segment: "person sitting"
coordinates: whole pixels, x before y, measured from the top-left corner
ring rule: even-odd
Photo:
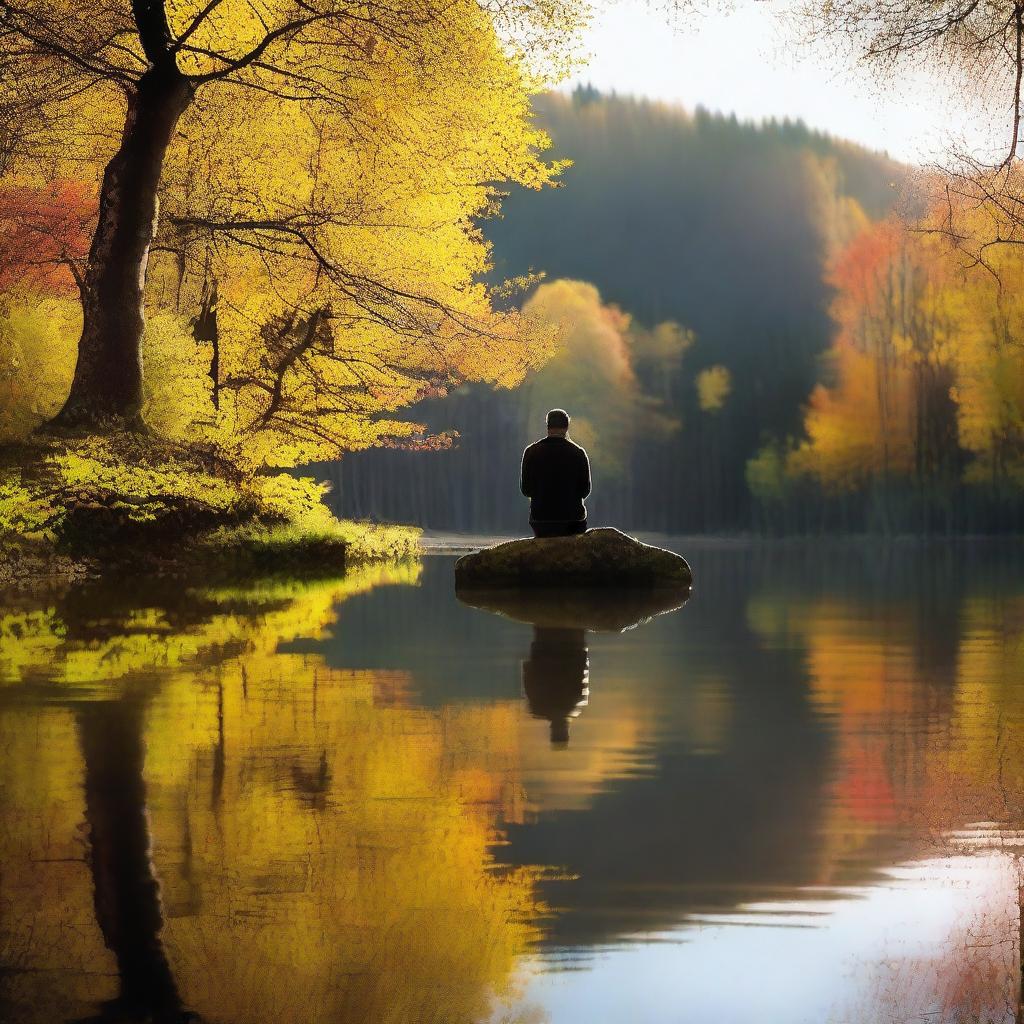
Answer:
[[[569,416],[562,408],[547,412],[547,436],[528,446],[523,455],[521,474],[521,492],[530,499],[530,523],[536,537],[565,536],[584,533],[587,528],[587,515],[584,499],[591,493],[591,475],[587,452],[568,437]]]

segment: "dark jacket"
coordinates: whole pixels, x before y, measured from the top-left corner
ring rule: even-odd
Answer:
[[[533,443],[524,450],[521,475],[521,492],[531,499],[530,522],[579,522],[586,519],[586,510],[583,501],[591,492],[591,479],[589,461],[585,450],[567,438],[550,436]]]

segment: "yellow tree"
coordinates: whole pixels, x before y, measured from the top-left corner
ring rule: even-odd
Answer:
[[[272,298],[254,329],[270,327],[253,372],[234,373],[232,386],[265,392],[267,420],[281,411],[285,378],[341,328],[388,332],[417,346],[437,334],[446,340],[430,359],[420,347],[410,364],[419,384],[452,371],[473,348],[472,339],[495,334],[484,292],[472,284],[487,255],[471,218],[494,209],[496,181],[541,185],[552,173],[535,156],[546,140],[528,124],[527,92],[562,55],[563,39],[570,38],[576,8],[559,0],[529,0],[520,4],[402,0],[368,8],[341,0],[143,0],[130,4],[72,4],[64,0],[7,0],[0,9],[0,130],[5,174],[31,178],[96,176],[100,209],[81,276],[83,323],[73,381],[59,425],[138,424],[143,402],[141,351],[150,253],[166,251],[177,259],[181,275],[236,252],[248,262],[248,291]],[[385,390],[379,381],[361,379],[354,359],[340,382],[308,366],[308,388]],[[231,310],[245,321],[254,311],[232,295]]]
[[[554,357],[524,387],[528,424],[542,423],[545,410],[563,405],[573,413],[572,434],[591,452],[598,455],[607,476],[622,476],[633,460],[632,450],[638,437],[645,435],[664,436],[679,426],[664,409],[663,397],[648,394],[637,368],[646,362],[659,361],[663,373],[678,363],[692,342],[692,336],[673,322],[664,322],[648,332],[615,306],[604,303],[596,287],[588,282],[562,279],[542,284],[524,305],[524,315],[532,322],[559,331],[560,349]]]
[[[958,448],[956,409],[951,395],[955,377],[954,341],[960,328],[960,316],[950,300],[955,288],[942,245],[922,240],[898,222],[887,221],[864,230],[835,260],[829,277],[837,293],[832,312],[839,330],[830,355],[833,385],[819,386],[812,395],[805,423],[810,440],[791,456],[792,469],[812,472],[834,490],[853,489],[873,481],[884,487],[897,478],[914,479],[921,485],[949,479]]]
[[[960,445],[973,457],[966,471],[966,479],[973,484],[985,485],[998,494],[1019,491],[1024,482],[1024,302],[1020,288],[1024,278],[1024,265],[1019,248],[1007,246],[989,247],[985,257],[986,267],[978,265],[963,275],[954,300],[961,324],[955,349],[956,381],[953,393],[957,406]],[[989,234],[994,210],[960,202],[956,207],[956,223],[964,238],[979,246]]]

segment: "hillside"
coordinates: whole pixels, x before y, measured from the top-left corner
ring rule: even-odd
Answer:
[[[549,281],[565,278],[592,283],[605,303],[615,304],[644,326],[672,320],[695,333],[693,346],[671,366],[635,366],[640,382],[681,428],[644,453],[629,481],[607,479],[592,510],[639,528],[708,529],[745,527],[750,517],[742,469],[765,435],[799,435],[803,405],[821,372],[819,356],[827,349],[832,331],[823,274],[829,253],[865,221],[886,214],[897,198],[907,170],[883,156],[790,122],[759,124],[580,89],[573,96],[547,95],[537,102],[538,120],[553,138],[553,158],[573,160],[557,189],[512,192],[503,203],[503,215],[483,225],[493,249],[495,281],[538,271]],[[522,439],[514,431],[536,432],[536,424],[521,423],[517,407],[533,404],[513,394],[487,404],[466,393],[415,410],[434,428],[453,426],[462,433],[461,450],[432,456],[423,487],[371,487],[366,470],[417,472],[400,452],[352,456],[334,476],[344,485],[339,505],[346,513],[421,520],[440,528],[501,529],[522,517],[514,485],[496,475],[512,473]],[[708,366],[726,367],[730,392],[709,418],[693,381]],[[449,502],[449,494],[486,490],[480,501]],[[664,501],[666,468],[680,489]]]

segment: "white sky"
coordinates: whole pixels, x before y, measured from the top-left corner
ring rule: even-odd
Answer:
[[[867,68],[858,67],[853,53],[833,45],[800,43],[786,16],[796,0],[736,0],[731,12],[708,4],[702,16],[677,17],[673,23],[662,6],[637,0],[622,0],[600,7],[583,42],[591,60],[566,87],[588,82],[601,89],[677,102],[689,109],[699,106],[753,120],[786,116],[912,162],[940,160],[954,141],[966,139],[973,148],[990,139],[994,119],[970,104],[953,84],[923,71],[905,73],[897,85],[878,82]]]

